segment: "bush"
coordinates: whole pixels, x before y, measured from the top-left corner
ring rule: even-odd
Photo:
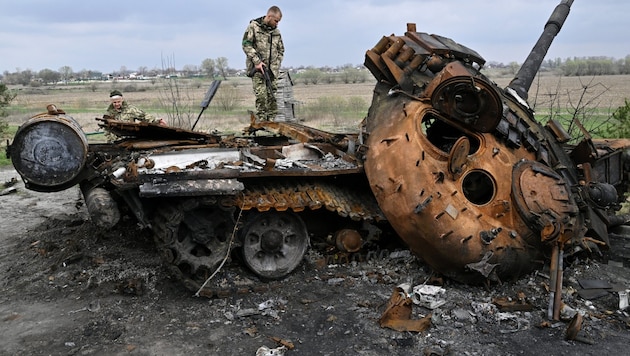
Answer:
[[[0,117],[4,117],[9,116],[5,108],[9,106],[10,102],[14,100],[17,95],[14,91],[9,90],[7,86],[3,83],[0,83]],[[0,137],[6,132],[8,128],[8,124],[4,120],[0,120]]]
[[[223,85],[219,88],[214,99],[221,110],[226,111],[231,111],[235,109],[237,105],[240,100],[239,90],[234,86]]]
[[[14,91],[10,90],[4,83],[0,83],[0,117],[5,117],[8,115],[5,109],[15,98],[17,95]]]
[[[138,90],[138,89],[137,85],[133,84],[128,84],[123,88],[123,92],[129,93],[130,92],[137,92]]]
[[[0,136],[1,138],[8,129],[8,123],[3,120],[0,120]]]
[[[630,138],[630,103],[626,98],[625,105],[620,107],[613,113],[606,130],[607,137],[612,138]]]

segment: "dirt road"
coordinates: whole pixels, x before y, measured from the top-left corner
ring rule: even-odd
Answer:
[[[287,278],[259,292],[237,293],[221,298],[196,297],[171,276],[155,250],[151,234],[138,228],[132,218],[125,219],[112,231],[100,231],[90,223],[78,191],[74,188],[58,193],[38,193],[27,190],[18,181],[15,192],[0,196],[0,355],[272,355],[427,355],[596,355],[625,353],[630,342],[629,310],[621,311],[619,290],[630,289],[630,273],[621,260],[614,261],[605,256],[600,260],[574,260],[566,265],[563,321],[551,321],[547,317],[549,295],[545,287],[548,282],[544,271],[488,288],[459,284],[446,280],[435,298],[434,309],[412,303],[410,319],[430,318],[428,329],[420,332],[398,331],[380,326],[379,322],[393,293],[399,284],[420,285],[435,277],[420,261],[402,250],[381,252],[359,262],[333,264],[324,258],[323,252],[313,248],[298,269]],[[225,281],[262,284],[235,261],[226,266],[221,277],[210,282],[220,286]],[[579,337],[590,339],[590,343],[564,340],[569,322],[577,311],[584,318]],[[582,297],[584,281],[609,285],[599,297],[587,299]],[[520,294],[525,311],[499,309],[496,300],[517,301]],[[0,183],[19,177],[12,169],[1,169]]]

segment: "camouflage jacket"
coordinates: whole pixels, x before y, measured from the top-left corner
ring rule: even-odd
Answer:
[[[157,123],[159,119],[151,115],[146,113],[140,109],[132,105],[130,105],[124,100],[120,111],[117,111],[112,104],[108,106],[106,115],[115,120],[124,121],[128,121],[135,122],[136,120],[141,121],[152,123]]]
[[[262,61],[269,67],[276,78],[278,78],[280,69],[284,54],[284,46],[280,32],[277,27],[276,29],[263,23],[264,16],[256,19],[251,20],[243,36],[242,47],[246,55],[246,66],[248,74],[258,63]]]

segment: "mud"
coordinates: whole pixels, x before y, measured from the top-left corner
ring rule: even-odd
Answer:
[[[603,253],[597,258],[567,260],[565,266],[562,320],[555,321],[547,317],[549,299],[547,271],[538,271],[517,280],[490,286],[468,286],[445,280],[441,285],[444,291],[436,296],[439,306],[433,310],[418,304],[412,304],[411,320],[430,316],[429,329],[420,332],[398,331],[380,326],[379,321],[394,290],[403,282],[415,286],[440,280],[422,262],[404,250],[384,250],[362,259],[337,261],[313,246],[300,266],[287,278],[260,292],[235,293],[222,298],[197,297],[174,279],[156,251],[150,232],[141,230],[132,218],[127,218],[111,231],[101,231],[90,223],[78,189],[73,188],[59,193],[39,193],[27,190],[19,181],[14,192],[0,196],[0,355],[258,355],[281,354],[290,355],[579,355],[624,354],[630,341],[630,319],[627,310],[620,310],[620,292],[630,288],[630,271],[622,254]],[[231,260],[211,283],[220,286],[228,280],[245,284],[265,285],[236,262]],[[576,312],[584,317],[578,336],[582,341],[566,340],[567,327]],[[585,280],[607,286],[599,296],[583,298]],[[13,169],[1,169],[0,184],[19,177]],[[619,237],[612,241],[622,249],[628,247],[630,240]],[[500,299],[513,306],[512,310],[502,310],[493,302]]]

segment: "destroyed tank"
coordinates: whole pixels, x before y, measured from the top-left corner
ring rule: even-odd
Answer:
[[[100,119],[102,127],[124,138],[111,144],[89,144],[75,121],[53,105],[21,126],[8,150],[13,163],[29,190],[52,192],[79,185],[94,224],[106,229],[119,222],[121,211],[129,211],[142,226],[152,229],[163,257],[192,290],[198,290],[235,249],[248,269],[264,279],[280,279],[293,271],[300,263],[314,236],[334,236],[337,248],[352,253],[390,229],[417,256],[442,275],[463,283],[485,283],[515,278],[550,263],[553,288],[561,283],[562,256],[607,247],[610,229],[627,221],[627,217],[618,215],[621,200],[628,187],[628,140],[593,140],[585,129],[577,143],[556,120],[539,123],[528,103],[528,91],[553,40],[567,18],[572,1],[564,0],[558,5],[544,27],[544,31],[509,86],[501,88],[480,72],[486,61],[473,50],[446,37],[416,31],[415,24],[408,24],[405,34],[384,36],[365,55],[365,65],[377,80],[368,114],[361,122],[359,133],[342,134],[327,132],[293,122],[258,122],[253,115],[242,136],[230,137],[156,125]]]
[[[436,270],[453,279],[465,282],[501,281],[527,272],[552,260],[552,275],[561,269],[562,253],[596,249],[608,245],[608,229],[627,221],[627,217],[618,215],[619,203],[628,187],[628,140],[593,140],[582,126],[582,138],[577,144],[555,119],[541,125],[527,102],[529,89],[551,43],[567,18],[572,1],[561,1],[545,24],[544,31],[512,81],[505,89],[500,88],[479,71],[486,62],[478,53],[447,38],[416,32],[415,25],[409,24],[405,35],[383,37],[366,55],[366,65],[378,80],[373,99],[363,130],[367,147],[364,168],[373,193],[389,222],[411,249]]]
[[[378,240],[383,230],[390,228],[371,192],[361,162],[356,155],[359,139],[358,134],[333,134],[290,122],[257,122],[254,114],[242,137],[227,137],[142,122],[138,123],[117,121],[106,118],[98,119],[101,127],[122,138],[112,143],[88,143],[85,135],[74,119],[51,103],[45,113],[36,115],[20,126],[8,151],[14,165],[28,189],[43,192],[55,192],[79,185],[93,225],[106,230],[118,224],[123,214],[132,215],[142,227],[151,229],[163,258],[188,288],[206,296],[224,293],[224,289],[202,288],[204,281],[228,259],[235,256],[264,281],[283,278],[299,265],[311,243],[311,234],[347,253],[357,252],[366,242]]]

